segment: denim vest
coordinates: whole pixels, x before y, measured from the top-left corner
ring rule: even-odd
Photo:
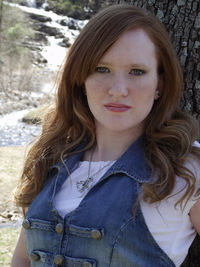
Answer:
[[[28,210],[23,225],[25,230],[27,253],[30,259],[32,267],[48,267],[52,266],[81,267],[172,267],[176,266],[158,245],[148,229],[139,205],[133,217],[133,209],[134,205],[138,200],[138,196],[141,184],[148,182],[151,178],[151,170],[145,161],[144,154],[144,143],[140,137],[128,149],[111,167],[100,180],[86,195],[78,207],[63,218],[59,215],[53,204],[54,197],[68,176],[65,168],[61,162],[51,168],[49,172],[50,176],[42,190],[33,201]],[[71,172],[77,168],[78,163],[83,156],[82,152],[65,159],[65,163]]]

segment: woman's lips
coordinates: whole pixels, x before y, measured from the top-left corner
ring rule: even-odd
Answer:
[[[104,107],[110,111],[117,112],[124,112],[130,109],[132,107],[123,104],[113,103],[107,103],[109,104],[105,104]]]

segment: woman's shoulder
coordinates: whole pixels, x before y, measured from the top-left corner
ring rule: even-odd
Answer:
[[[188,173],[193,175],[195,180],[194,187],[195,185],[194,191],[192,195],[189,199],[185,198],[187,199],[186,203],[186,210],[189,211],[190,209],[199,198],[199,194],[198,193],[200,189],[200,158],[199,158],[193,154],[189,154],[186,159],[185,162],[184,167],[187,169],[186,174]],[[176,176],[176,181],[174,189],[172,193],[173,196],[175,193],[175,197],[176,201],[180,198],[185,191],[189,181],[189,180],[181,178],[183,177]],[[196,141],[192,146],[200,148],[200,143]]]
[[[195,177],[199,180],[200,180],[200,155],[199,157],[195,154],[189,154],[187,158],[186,159],[185,164],[188,169],[193,172],[194,172]],[[199,156],[200,154],[200,143],[197,141],[196,141],[193,143],[193,147],[195,147],[199,148]]]
[[[198,158],[198,155],[195,153],[192,153],[188,154],[188,155],[185,160],[185,164],[184,164],[186,168],[190,171],[195,172],[194,175],[195,175],[200,173],[200,156]],[[199,148],[199,155],[200,155],[200,143],[197,141],[195,141],[192,146],[196,148]],[[199,178],[200,180],[200,177],[196,177]]]

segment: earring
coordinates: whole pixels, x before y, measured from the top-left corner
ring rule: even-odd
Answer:
[[[85,88],[83,90],[83,94],[86,95],[87,95]]]
[[[155,99],[156,101],[159,97],[160,98],[161,95],[159,91],[157,90],[156,89]]]
[[[87,95],[85,85],[83,85],[85,84],[81,85],[80,90],[83,92],[81,92],[83,95]]]

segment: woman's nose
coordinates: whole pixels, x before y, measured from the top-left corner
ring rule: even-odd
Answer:
[[[126,96],[128,95],[128,85],[126,80],[125,77],[120,76],[122,75],[118,75],[114,77],[113,76],[113,80],[108,93],[113,96],[117,97]]]

